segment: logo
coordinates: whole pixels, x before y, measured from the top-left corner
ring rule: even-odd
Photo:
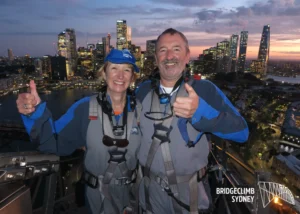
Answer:
[[[231,195],[231,201],[235,203],[240,202],[245,203],[243,202],[252,203],[254,202],[255,189],[253,188],[216,188],[216,194],[224,194]]]
[[[285,201],[290,204],[295,205],[295,200],[293,195],[291,191],[285,186],[281,184],[272,182],[265,182],[259,181],[258,184],[261,198],[264,209],[272,200],[278,200],[278,198],[279,198]]]
[[[130,51],[127,49],[125,49],[121,52],[123,52],[123,57],[130,58],[132,58]]]
[[[131,130],[131,134],[138,135],[139,131],[138,133],[138,127],[133,127]]]

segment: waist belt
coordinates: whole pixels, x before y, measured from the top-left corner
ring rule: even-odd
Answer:
[[[94,189],[98,188],[99,186],[99,179],[102,183],[102,179],[97,178],[99,177],[85,170],[83,174],[83,181],[89,186]],[[110,184],[117,185],[127,185],[135,182],[136,178],[136,175],[135,170],[134,170],[131,177],[126,177],[112,178],[110,182]]]

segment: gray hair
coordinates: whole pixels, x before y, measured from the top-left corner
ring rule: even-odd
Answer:
[[[188,52],[190,52],[189,47],[188,41],[185,35],[181,32],[177,30],[172,28],[169,28],[167,29],[160,34],[157,38],[155,48],[156,51],[157,49],[157,45],[159,41],[160,38],[164,35],[168,34],[172,35],[177,34],[183,39],[185,43],[187,53]]]

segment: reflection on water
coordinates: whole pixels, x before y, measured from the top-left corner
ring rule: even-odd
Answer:
[[[75,100],[78,100],[86,96],[92,95],[95,90],[85,89],[65,89],[59,90],[54,91],[50,94],[40,94],[42,100],[47,102],[47,107],[51,110],[54,119],[57,119],[66,112],[69,107],[73,104]],[[6,120],[17,122],[22,122],[21,118],[17,110],[16,104],[16,100],[18,95],[10,93],[8,95],[0,97],[0,103],[2,104],[0,107],[0,122]]]
[[[300,76],[294,77],[296,78],[292,77],[281,77],[279,76],[267,75],[267,79],[270,78],[274,80],[274,81],[287,83],[296,84],[300,84]]]

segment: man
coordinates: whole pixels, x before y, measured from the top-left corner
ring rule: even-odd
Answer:
[[[225,139],[236,141],[241,143],[246,141],[248,137],[248,128],[246,122],[222,92],[212,83],[205,80],[187,79],[185,69],[190,59],[190,52],[187,39],[182,33],[171,28],[164,31],[157,39],[155,56],[159,71],[160,79],[146,82],[141,85],[137,91],[136,97],[141,102],[143,107],[140,117],[140,126],[142,134],[142,141],[138,156],[141,165],[143,177],[139,190],[140,203],[144,212],[157,214],[186,213],[211,213],[212,204],[209,185],[206,177],[209,149],[209,144],[205,133],[211,133]]]

